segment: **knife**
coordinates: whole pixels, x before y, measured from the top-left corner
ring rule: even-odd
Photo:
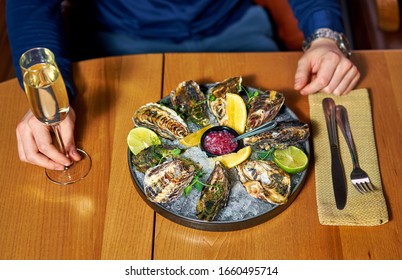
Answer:
[[[343,166],[340,155],[338,141],[336,122],[335,104],[332,98],[324,98],[322,104],[323,108],[327,127],[331,153],[331,162],[332,180],[334,193],[336,204],[337,209],[342,210],[346,206],[347,195],[346,178]]]

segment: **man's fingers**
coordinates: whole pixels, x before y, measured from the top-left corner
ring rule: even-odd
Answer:
[[[304,87],[305,87],[309,80],[309,78],[311,70],[310,65],[307,60],[303,59],[300,59],[298,63],[295,75],[294,88],[296,90],[300,90]]]
[[[336,70],[336,64],[334,64],[334,60],[332,59],[323,59],[320,63],[315,79],[313,80],[303,88],[301,90],[301,94],[305,95],[308,94],[316,93],[316,92],[320,91],[327,86],[332,79],[333,76]]]
[[[81,158],[80,154],[77,151],[77,149],[75,145],[74,130],[75,126],[75,112],[71,109],[68,116],[60,125],[60,134],[62,135],[64,143],[65,149],[70,158],[75,161],[79,161]]]
[[[16,128],[16,132],[18,151],[19,157],[21,161],[29,163],[50,169],[57,169],[61,170],[67,165],[71,162],[66,156],[59,152],[55,146],[53,145],[49,127],[44,125],[36,119],[32,112],[28,111]]]
[[[17,133],[17,140],[23,138],[24,138],[24,141],[18,141],[19,153],[20,159],[25,162],[40,166],[44,168],[59,170],[63,170],[64,166],[50,159],[39,151],[38,147],[33,135],[29,131],[25,130],[22,135],[19,133]]]
[[[34,140],[35,138],[36,145],[40,153],[57,163],[64,165],[69,165],[72,161],[66,157],[59,149],[59,147],[57,147],[53,144],[53,140],[51,136],[51,135],[47,129],[35,129],[33,132]]]
[[[345,77],[339,84],[336,89],[333,90],[333,94],[336,95],[344,95],[348,93],[355,87],[358,82],[360,78],[360,74],[357,70],[351,69],[351,71],[349,71]]]

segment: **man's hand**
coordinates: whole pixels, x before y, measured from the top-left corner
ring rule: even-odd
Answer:
[[[312,94],[318,92],[322,92],[331,93],[335,95],[341,95],[346,94],[354,88],[359,80],[360,74],[356,67],[339,49],[335,43],[331,40],[322,38],[313,41],[310,48],[306,51],[299,61],[296,69],[294,89],[298,91],[303,95]]]
[[[63,170],[64,166],[68,166],[71,161],[67,156],[60,152],[56,146],[52,142],[51,127],[43,124],[35,117],[31,110],[29,110],[22,119],[16,128],[16,132],[19,156],[21,161],[29,163],[50,169],[59,170]],[[63,139],[66,151],[71,159],[77,161],[81,159],[76,149],[74,139],[74,132],[75,114],[74,110],[70,107],[70,110],[65,120],[60,123],[60,132]]]

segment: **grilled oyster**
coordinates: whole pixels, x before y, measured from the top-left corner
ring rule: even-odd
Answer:
[[[291,183],[290,176],[284,171],[278,167],[272,162],[260,160],[247,160],[236,167],[240,180],[243,184],[249,194],[254,197],[270,203],[280,205],[286,203],[290,194],[291,188]]]
[[[228,118],[226,108],[226,93],[239,93],[241,90],[242,77],[232,77],[225,80],[216,84],[208,90],[207,94],[208,98],[208,106],[210,110],[217,120],[220,125],[226,125]]]
[[[136,126],[141,126],[149,128],[153,130],[163,137],[172,140],[176,139],[180,139],[184,137],[190,133],[187,126],[183,119],[173,110],[165,106],[155,103],[149,103],[142,106],[136,111],[134,115],[133,120]]]
[[[230,183],[228,178],[228,174],[226,168],[218,161],[216,161],[214,169],[211,174],[206,183],[203,187],[199,201],[197,203],[196,209],[197,217],[203,220],[212,221],[220,210],[227,205],[228,200],[230,191]]]
[[[265,132],[248,137],[243,140],[244,145],[254,147],[260,149],[269,150],[272,148],[279,149],[283,149],[288,146],[303,142],[307,140],[309,136],[309,129],[308,125],[297,120],[291,120],[289,121],[278,122],[277,126],[274,128]]]
[[[199,169],[196,164],[189,160],[181,158],[177,158],[173,160],[165,162],[147,170],[144,179],[144,191],[149,200],[158,203],[165,203],[174,200],[180,196],[184,188],[190,184]]]
[[[278,113],[283,104],[285,100],[284,95],[281,93],[272,90],[261,93],[250,101],[250,106],[247,120],[246,125],[246,131],[251,130],[269,121],[273,120]]]
[[[194,80],[184,81],[185,82],[180,83],[176,89],[172,91],[170,95],[172,104],[176,110],[186,118],[201,126],[205,126],[209,123],[209,119],[206,112],[206,108],[207,108],[205,95],[201,91],[199,86]]]
[[[132,158],[132,162],[138,171],[144,173],[150,168],[162,163],[172,156],[176,156],[182,153],[180,149],[172,146],[166,145],[151,145],[142,151]]]

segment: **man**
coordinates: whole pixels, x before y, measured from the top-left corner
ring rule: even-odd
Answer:
[[[111,1],[99,0],[89,2],[91,9],[85,13],[86,24],[95,28],[86,35],[91,36],[98,52],[91,55],[115,55],[133,53],[246,51],[279,51],[269,16],[261,6],[257,5],[251,0],[118,0]],[[339,95],[348,93],[358,82],[360,74],[348,57],[350,51],[342,34],[343,28],[340,8],[337,0],[289,0],[300,27],[306,38],[304,45],[305,52],[299,61],[295,75],[294,89],[305,95],[321,91]],[[7,0],[7,25],[14,63],[18,77],[21,83],[21,75],[18,65],[19,56],[29,48],[40,46],[49,48],[54,52],[71,98],[74,94],[71,73],[71,61],[80,54],[80,42],[75,42],[79,47],[69,49],[73,44],[68,39],[63,23],[61,8],[65,1],[55,0],[42,1],[36,0]],[[21,160],[47,168],[61,170],[71,161],[53,146],[48,128],[43,126],[29,110],[17,127],[18,152]],[[75,121],[74,111],[72,107],[67,119],[61,123],[61,132],[65,141],[65,147],[72,160],[79,160],[74,143],[73,133]],[[70,54],[70,49],[79,50]]]

